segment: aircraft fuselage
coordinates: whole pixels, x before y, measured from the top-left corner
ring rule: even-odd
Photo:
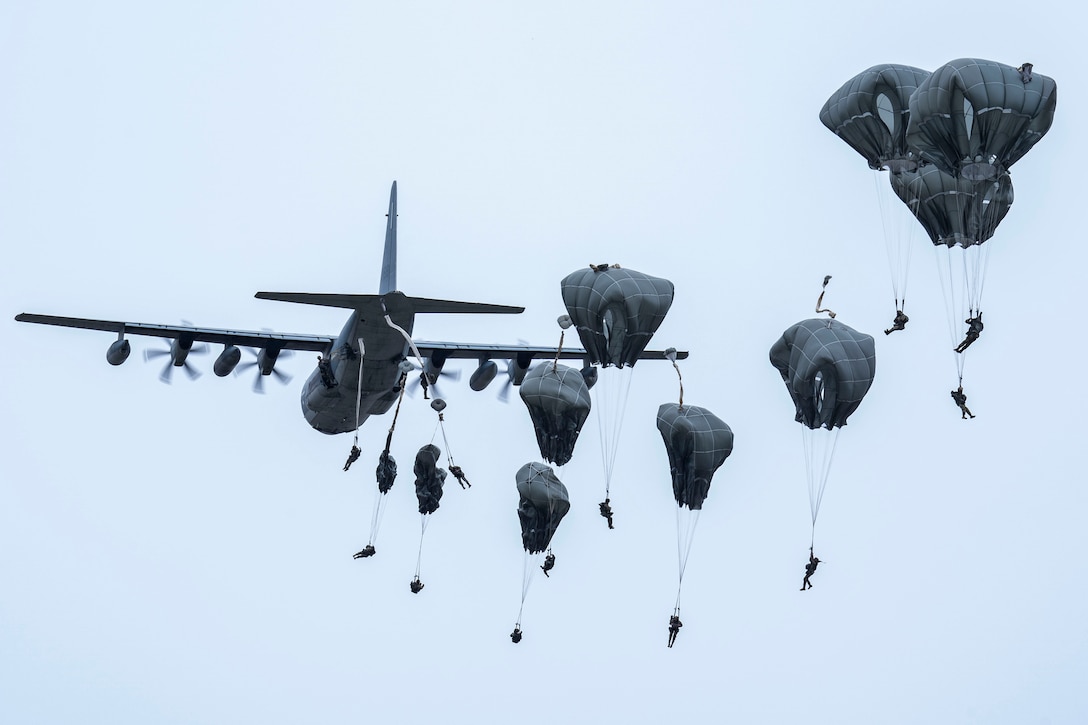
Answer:
[[[319,369],[315,369],[303,386],[301,404],[304,416],[314,429],[330,435],[354,431],[370,416],[386,413],[396,401],[399,394],[400,365],[409,352],[409,345],[402,334],[387,323],[385,316],[410,335],[413,330],[415,316],[409,299],[401,292],[388,292],[354,313],[346,323],[329,358],[337,385],[331,388],[326,385]],[[360,360],[360,339],[362,343]]]

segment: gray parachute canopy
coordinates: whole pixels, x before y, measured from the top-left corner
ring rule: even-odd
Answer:
[[[802,321],[788,328],[770,350],[770,362],[780,373],[796,406],[796,420],[811,429],[841,427],[859,405],[872,383],[875,373],[875,346],[873,338],[833,319],[814,318]]]
[[[536,434],[538,445],[543,459],[561,466],[569,461],[582,426],[589,415],[591,404],[589,390],[581,372],[566,366],[547,363],[536,366],[527,373],[520,387],[520,395],[529,411]]]
[[[517,489],[520,497],[518,513],[521,524],[523,545],[526,551],[532,554],[538,553],[546,550],[560,522],[570,508],[568,491],[556,476],[552,468],[543,463],[533,462],[525,465],[516,474]]]
[[[955,177],[940,170],[935,164],[925,164],[914,171],[890,175],[890,183],[897,196],[903,201],[925,229],[934,245],[966,247],[982,243],[991,238],[998,225],[1008,212],[1013,202],[1013,188],[1010,175],[1003,171],[994,180],[975,181]]]
[[[887,167],[894,171],[915,167],[916,158],[907,145],[906,136],[909,117],[909,101],[916,88],[930,75],[928,71],[904,65],[882,64],[870,68],[848,81],[826,101],[820,113],[820,118],[824,125],[865,158],[872,169],[877,170]]]
[[[416,477],[415,483],[419,514],[432,514],[439,508],[439,504],[443,491],[443,485],[447,474],[446,470],[437,467],[437,463],[441,455],[441,450],[433,444],[429,444],[420,448],[416,456],[413,470]]]
[[[570,273],[561,283],[562,297],[568,313],[576,325],[581,342],[594,364],[623,366],[634,365],[667,314],[674,296],[674,286],[670,281],[654,277],[632,270],[602,266],[596,268],[590,267]]]
[[[1056,83],[1050,78],[1032,72],[1028,63],[1020,69],[996,62],[977,59],[959,59],[947,63],[922,82],[910,100],[910,119],[906,140],[923,158],[935,164],[947,173],[972,180],[994,179],[1023,156],[1051,127],[1056,106]]]
[[[657,428],[661,434],[668,453],[672,478],[674,497],[680,507],[686,506],[692,510],[700,510],[708,494],[713,475],[731,453],[733,446],[733,434],[728,425],[704,408],[689,405],[681,406],[675,403],[667,403],[660,406],[657,416]]]
[[[376,478],[380,493],[385,494],[392,488],[397,474],[397,465],[395,459],[387,450],[383,450],[379,457],[379,461],[376,470]]]

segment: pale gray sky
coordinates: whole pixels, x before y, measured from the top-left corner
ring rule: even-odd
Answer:
[[[420,722],[695,721],[846,723],[1079,723],[1088,719],[1083,443],[1084,388],[1075,382],[1085,345],[1073,334],[1085,267],[1076,135],[1084,107],[1083,16],[1057,4],[1000,2],[979,6],[942,3],[724,7],[717,3],[557,3],[527,9],[507,3],[188,3],[7,3],[0,11],[0,310],[0,411],[0,721],[24,723]],[[531,586],[519,647],[508,640],[520,602],[521,554],[513,473],[538,455],[524,406],[448,384],[447,435],[475,488],[448,490],[426,533],[421,595],[408,592],[419,540],[409,462],[435,426],[420,398],[401,415],[393,450],[402,466],[373,560],[350,559],[366,542],[374,496],[373,466],[389,421],[375,418],[361,430],[364,459],[346,475],[340,469],[352,439],[314,433],[299,413],[299,385],[314,361],[304,354],[282,364],[296,381],[253,396],[249,379],[184,378],[167,387],[142,359],[145,339],[120,369],[104,362],[110,334],[16,324],[18,312],[322,334],[338,333],[343,312],[252,299],[255,291],[376,292],[388,188],[399,182],[400,286],[409,295],[526,305],[520,318],[434,317],[416,321],[420,338],[555,344],[560,278],[588,262],[613,262],[674,281],[677,299],[654,344],[686,348],[685,401],[711,409],[735,430],[735,452],[715,476],[684,579],[684,628],[674,649],[664,647],[676,586],[675,521],[666,454],[653,422],[657,406],[677,396],[670,366],[637,366],[613,488],[617,530],[609,532],[595,509],[604,488],[594,417],[562,475],[573,505],[556,538],[557,569]],[[956,377],[932,253],[919,236],[910,276],[908,331],[883,336],[894,312],[872,171],[818,121],[819,107],[847,78],[889,61],[930,69],[963,56],[1034,65],[1060,86],[1055,127],[1013,170],[1017,201],[993,238],[985,301],[987,331],[971,351],[965,381],[976,420],[963,423],[948,394]],[[799,427],[767,350],[787,326],[810,315],[823,274],[831,274],[827,301],[845,323],[877,337],[877,382],[841,436],[816,535],[821,565],[812,592],[798,593],[810,530]]]

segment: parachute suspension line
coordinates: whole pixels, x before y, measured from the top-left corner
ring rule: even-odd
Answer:
[[[815,306],[815,312],[818,314],[826,312],[830,318],[834,319],[836,317],[836,313],[827,308],[821,309],[821,305],[823,304],[824,295],[826,292],[826,288],[833,275],[825,275],[822,285],[821,291]]]
[[[362,379],[363,373],[363,362],[365,352],[363,338],[358,338],[359,348],[359,368],[356,400],[355,419],[354,446],[358,446],[358,431],[361,425],[360,419]]]
[[[945,249],[934,245],[935,257],[946,313],[946,322],[950,341],[953,348],[961,341],[962,322],[967,316],[967,307],[962,292],[963,287],[962,280],[957,276],[954,256],[966,252],[961,248],[954,247]],[[965,359],[964,354],[953,351],[959,381],[962,385]]]
[[[523,559],[523,572],[521,602],[519,609],[516,626],[520,628],[523,615],[524,605],[536,570],[541,566],[540,562],[543,556],[543,552],[539,552],[535,554],[525,551]]]
[[[384,452],[387,456],[390,452],[392,439],[395,429],[405,392],[407,380],[407,373],[402,373],[398,383],[400,390],[398,396],[397,404],[391,424],[388,430],[384,450]]]
[[[378,534],[385,509],[386,494],[379,489],[379,493],[376,499],[372,516],[370,540],[368,544],[373,545]],[[405,391],[406,374],[402,374],[399,382],[400,391],[392,422],[388,431],[383,452],[387,457],[390,453],[391,443]]]
[[[392,438],[398,418],[405,392],[407,381],[407,373],[402,373],[398,381],[399,391],[397,403],[391,425],[388,431],[385,448],[385,452],[389,454]]]
[[[679,611],[682,583],[693,542],[700,511],[689,509],[685,512],[684,507],[678,505],[676,517],[677,525],[678,580],[677,595],[675,607]]]
[[[965,320],[980,313],[982,295],[989,258],[989,246],[982,244],[973,244],[966,248],[955,246],[945,249],[935,245],[935,255],[945,306],[950,341],[954,348],[963,340],[966,333]],[[959,380],[962,384],[966,357],[966,353],[953,352]]]
[[[813,430],[803,426],[802,435],[805,452],[810,508],[812,524],[814,529],[831,468],[836,447],[838,436],[841,429],[837,427],[828,432],[823,429]]]
[[[677,354],[675,348],[668,348],[665,352],[665,356],[672,364],[678,376],[680,390],[679,397],[678,410],[683,410],[683,385],[681,372],[677,362]]]
[[[451,469],[456,467],[451,447],[450,447],[444,426],[444,415],[442,412],[438,412],[438,428],[442,434],[444,450],[445,450],[448,464]],[[432,443],[434,438],[432,434]]]
[[[605,373],[603,369],[595,389],[599,390],[598,396],[597,417],[606,487],[606,498],[610,497],[610,486],[617,456],[622,428],[633,375],[634,368],[625,374],[619,368],[613,373]]]
[[[381,525],[381,522],[384,517],[386,495],[379,492],[375,501],[371,524],[371,532],[368,544],[372,546],[376,543],[376,539]]]
[[[556,372],[562,352],[565,334],[565,330],[574,325],[572,318],[568,315],[562,315],[556,320],[561,330],[560,339],[553,362],[552,372]]]
[[[359,337],[359,371],[357,383],[356,410],[354,436],[353,444],[343,468],[344,472],[348,471],[353,463],[358,460],[361,454],[361,450],[358,445],[359,439],[358,431],[361,425],[361,415],[360,411],[361,403],[361,384],[363,368],[364,348],[363,339]]]
[[[970,304],[972,313],[976,314],[980,311],[989,259],[989,246],[980,243],[971,257],[971,279],[972,279]]]
[[[538,566],[536,561],[541,558],[541,552],[534,553],[526,552],[523,561],[524,565],[521,604],[523,609],[525,601],[533,580],[533,576]],[[518,620],[520,623],[522,612],[520,608]]]
[[[417,562],[415,572],[415,579],[418,580],[420,576],[423,542],[424,536],[429,522],[430,516],[426,514],[421,514],[421,532],[419,548],[417,556]]]
[[[904,311],[915,233],[917,225],[907,208],[902,204],[892,188],[890,178],[886,178],[883,171],[874,173],[874,189],[878,200],[892,286],[897,311]]]

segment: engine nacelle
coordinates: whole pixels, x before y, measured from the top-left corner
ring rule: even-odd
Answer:
[[[488,360],[484,360],[469,378],[469,385],[471,389],[478,392],[484,390],[492,381],[495,377],[498,371],[498,366],[494,361]]]
[[[187,357],[193,346],[193,340],[189,339],[184,339],[179,337],[173,341],[171,345],[170,354],[173,366],[178,367],[182,367],[186,364]]]
[[[216,359],[213,366],[213,370],[216,376],[221,377],[226,377],[232,373],[241,359],[241,351],[237,346],[231,345],[226,345],[224,350]]]
[[[267,376],[271,375],[282,351],[280,347],[263,348],[258,354],[257,359],[257,365],[261,375]],[[283,355],[287,357],[289,352]]]
[[[131,346],[129,341],[125,339],[120,339],[111,344],[106,353],[106,358],[109,364],[116,366],[120,365],[126,361],[130,355],[131,351]]]
[[[532,360],[532,355],[528,353],[519,353],[516,357],[510,360],[508,370],[512,384],[516,386],[520,386],[530,368]]]
[[[423,371],[426,376],[429,383],[436,384],[440,376],[447,357],[445,352],[435,351],[432,355],[424,360],[424,367]]]

